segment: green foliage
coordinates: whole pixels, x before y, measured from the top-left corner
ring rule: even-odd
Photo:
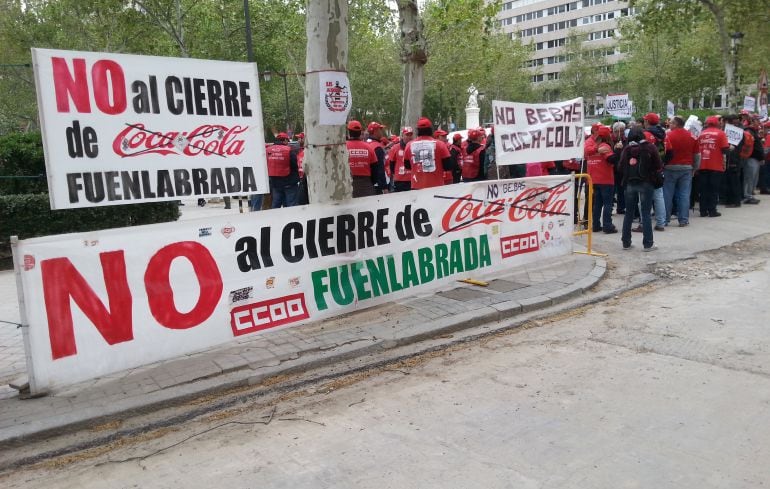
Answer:
[[[17,235],[22,239],[50,235],[79,232],[175,221],[179,216],[178,202],[168,202],[110,206],[60,210],[50,210],[49,194],[39,193],[38,194],[0,195],[0,254],[8,254],[10,236]]]
[[[14,133],[0,137],[0,195],[42,192],[47,191],[47,184],[45,178],[45,165],[41,137],[39,132],[31,133]],[[25,177],[39,177],[43,178],[22,178]]]

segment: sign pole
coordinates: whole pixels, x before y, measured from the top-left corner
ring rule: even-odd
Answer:
[[[18,245],[18,236],[11,236],[11,244],[12,254],[18,299],[20,319],[25,352],[25,357],[30,394],[35,397],[45,394],[45,392],[39,392],[38,386],[34,372],[29,334],[29,326],[27,318],[24,292],[21,275],[20,264],[24,263],[24,257],[19,256]],[[20,395],[24,395],[23,391]]]

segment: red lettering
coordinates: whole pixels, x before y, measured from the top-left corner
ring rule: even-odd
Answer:
[[[279,297],[257,303],[244,305],[231,310],[231,325],[234,336],[238,336],[280,326],[309,318],[309,313],[305,304],[304,294],[296,294],[288,296]]]
[[[500,238],[501,242],[501,250],[502,258],[508,258],[520,254],[538,251],[539,249],[538,233],[535,231],[529,233],[503,237]]]
[[[125,79],[123,71],[119,64],[110,60],[99,60],[92,66],[92,79],[95,103],[103,113],[111,115],[119,114],[125,111],[127,105]],[[112,100],[109,99],[112,94]]]
[[[170,244],[159,250],[149,261],[144,278],[149,305],[151,313],[160,324],[170,329],[187,329],[198,325],[210,317],[220,300],[223,288],[222,278],[215,260],[207,248],[196,242],[188,241]],[[192,266],[200,287],[199,297],[197,303],[189,312],[185,313],[178,311],[173,299],[174,292],[171,286],[169,274],[173,260],[180,257],[187,258]]]
[[[123,251],[100,253],[100,257],[109,305],[109,311],[105,308],[103,303],[86,281],[67,258],[58,258],[41,261],[41,269],[45,303],[48,320],[49,334],[53,359],[74,355],[77,351],[73,328],[73,322],[70,297],[93,324],[108,344],[112,345],[133,339],[132,324],[132,299],[127,279],[124,255]]]
[[[74,78],[70,71],[65,59],[60,57],[51,57],[52,64],[55,93],[58,112],[70,112],[69,102],[71,97],[77,111],[81,113],[91,113],[85,59],[79,58],[72,59],[74,74]]]

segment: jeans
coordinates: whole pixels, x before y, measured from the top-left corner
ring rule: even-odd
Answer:
[[[664,184],[663,189],[665,201],[666,215],[666,225],[670,222],[673,207],[675,202],[677,211],[677,217],[680,224],[685,224],[689,222],[689,208],[692,179],[692,169],[678,169],[676,170],[664,170]]]
[[[248,199],[249,207],[250,211],[257,211],[261,210],[263,202],[263,194],[254,194],[249,196],[249,201]]]
[[[744,199],[752,199],[754,190],[757,184],[759,172],[759,161],[753,158],[748,158],[744,167],[743,189],[744,195]]]
[[[272,205],[272,209],[283,207],[290,207],[298,205],[299,191],[299,187],[298,182],[288,184],[271,185]]]
[[[626,191],[625,195],[627,212],[624,216],[622,231],[622,242],[624,247],[629,247],[631,244],[632,232],[631,230],[634,217],[634,213],[630,211],[635,208],[640,201],[641,203],[641,221],[643,233],[643,244],[644,248],[648,248],[654,245],[653,236],[653,231],[651,219],[651,211],[653,198],[654,188],[652,184],[648,182],[640,182],[629,182],[626,186]]]
[[[720,184],[723,172],[712,170],[699,170],[700,192],[700,213],[701,217],[712,216],[716,216],[717,211],[716,209]]]
[[[614,228],[611,216],[612,216],[614,185],[595,184],[593,187],[593,211],[592,215],[593,227],[593,231],[598,231],[602,229],[605,231],[609,231]]]
[[[653,206],[655,214],[656,226],[665,226],[666,222],[666,209],[663,189],[663,188],[654,189],[653,196]]]

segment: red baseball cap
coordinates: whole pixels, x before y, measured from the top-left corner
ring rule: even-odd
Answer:
[[[439,129],[435,131],[434,134],[436,137],[445,136],[448,134],[446,131]]]
[[[362,126],[360,122],[356,120],[352,120],[347,124],[347,129],[351,131],[361,131],[363,130]]]
[[[375,130],[383,128],[384,126],[377,122],[373,121],[369,123],[367,127],[367,131],[370,133],[374,132]]]
[[[288,140],[289,138],[286,132],[281,132],[276,135],[276,139],[282,140],[284,139]]]
[[[469,130],[468,131],[468,138],[469,140],[473,140],[479,137],[480,135],[479,131],[475,129],[471,129]]]
[[[413,128],[410,126],[405,126],[402,130],[402,134],[404,135],[409,134],[413,134],[414,132]]]
[[[303,139],[305,138],[305,134],[301,132],[302,133],[300,133],[296,135],[297,139]]]
[[[462,135],[459,133],[455,133],[453,136],[453,141],[463,140],[462,139]]]
[[[660,122],[660,118],[658,114],[654,113],[649,113],[645,115],[643,119],[653,125],[657,124]]]
[[[390,141],[395,142],[399,142],[400,137],[396,135],[392,135],[390,138]]]
[[[605,138],[610,138],[611,136],[611,129],[607,126],[601,125],[597,130],[597,136]]]
[[[718,126],[720,123],[718,116],[713,115],[708,117],[705,120],[705,125],[710,126]]]
[[[417,122],[417,128],[420,129],[424,129],[429,128],[427,129],[432,129],[432,122],[426,117],[421,117]]]

